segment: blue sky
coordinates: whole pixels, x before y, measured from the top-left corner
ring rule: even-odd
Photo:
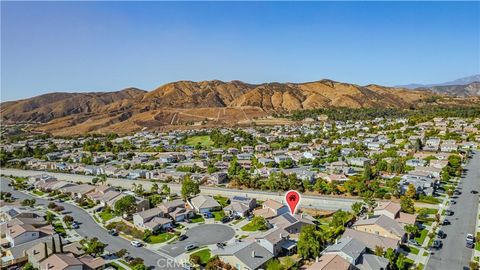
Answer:
[[[151,90],[165,83],[180,80],[240,80],[252,83],[271,82],[299,82],[319,80],[325,78],[352,83],[392,85],[412,83],[436,83],[480,73],[480,2],[6,2],[2,1],[1,50],[1,101],[30,97],[52,91],[112,91],[131,86]]]

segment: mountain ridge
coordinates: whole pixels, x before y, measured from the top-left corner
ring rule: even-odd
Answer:
[[[1,120],[5,123],[35,123],[35,129],[56,134],[79,134],[91,132],[114,132],[123,133],[145,129],[160,129],[171,126],[190,126],[196,123],[206,123],[206,125],[221,126],[252,123],[269,115],[307,109],[343,107],[356,108],[410,108],[420,106],[431,97],[440,96],[442,100],[462,105],[470,102],[460,102],[445,95],[423,90],[413,90],[370,84],[364,86],[324,79],[317,81],[302,83],[271,83],[251,84],[236,80],[228,82],[217,80],[196,82],[192,81],[181,81],[164,84],[149,92],[135,88],[129,88],[114,92],[70,93],[52,93],[21,100],[1,103]]]

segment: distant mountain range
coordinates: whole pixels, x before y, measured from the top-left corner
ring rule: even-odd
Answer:
[[[398,85],[394,87],[413,89],[418,88],[426,88],[436,86],[440,86],[461,85],[466,85],[475,82],[480,82],[480,74],[476,74],[478,75],[473,75],[461,78],[451,81],[441,83],[425,84],[414,84],[416,83],[404,85]]]
[[[34,123],[36,129],[60,135],[81,134],[89,132],[113,132],[124,133],[143,129],[173,127],[177,128],[186,127],[202,122],[208,126],[225,126],[251,123],[258,119],[274,114],[306,109],[339,107],[360,108],[407,108],[423,106],[429,98],[435,95],[432,91],[444,93],[457,92],[456,88],[450,85],[448,89],[441,88],[412,90],[401,88],[388,87],[371,84],[364,86],[327,80],[303,83],[274,83],[250,84],[239,81],[226,82],[215,80],[202,82],[182,81],[169,83],[149,92],[135,88],[130,88],[114,92],[92,93],[52,93],[21,100],[1,103],[1,119],[3,123]],[[463,99],[443,97],[434,101],[439,104],[460,105],[478,104],[479,99]],[[461,93],[478,94],[477,90],[466,91]],[[478,90],[478,83],[471,87]]]

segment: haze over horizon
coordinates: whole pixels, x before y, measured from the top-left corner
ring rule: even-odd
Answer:
[[[368,84],[393,85],[441,83],[480,73],[480,2],[293,2],[289,3],[249,2],[193,2],[2,2],[1,49],[1,101],[25,98],[56,91],[71,92],[116,91],[130,86],[150,90],[169,82],[181,80],[203,81],[216,79],[225,81],[238,80],[250,83],[276,82],[303,82],[327,79],[364,85]]]

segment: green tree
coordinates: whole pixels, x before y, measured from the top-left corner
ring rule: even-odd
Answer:
[[[359,202],[354,202],[356,203],[352,204],[351,208],[355,215],[356,216],[358,216],[361,212],[363,207],[363,203]]]
[[[99,256],[103,253],[107,245],[99,241],[98,238],[95,237],[90,239],[86,238],[82,239],[80,242],[85,253],[90,255]]]
[[[363,179],[366,180],[371,180],[373,175],[372,174],[372,170],[370,164],[366,164],[364,167],[363,175]]]
[[[151,193],[155,193],[154,194],[158,193],[159,189],[159,187],[157,183],[153,183],[151,187]]]
[[[414,203],[414,202],[410,197],[406,196],[402,196],[400,200],[401,209],[403,212],[412,214],[415,212]]]
[[[407,233],[407,235],[408,239],[409,239],[414,236],[418,233],[419,229],[415,224],[406,224],[404,228]]]
[[[125,196],[115,202],[115,211],[120,214],[132,214],[136,209],[136,203],[135,205],[136,200],[134,196],[130,195],[126,195],[128,196]]]
[[[23,270],[33,270],[38,269],[36,268],[29,262],[28,262],[23,266]]]
[[[407,263],[405,255],[400,253],[398,256],[397,261],[396,259],[396,264],[395,264],[398,270],[403,270],[407,269]]]
[[[318,232],[315,226],[309,225],[302,227],[297,245],[298,254],[304,259],[310,259],[315,258],[320,255],[320,253],[323,248],[324,242],[322,236]]]
[[[184,179],[182,183],[181,194],[183,199],[185,200],[200,193],[200,191],[199,184],[191,179],[189,175],[187,175]]]
[[[266,265],[266,270],[284,270],[284,268],[278,259],[272,259],[268,261]]]
[[[388,248],[385,253],[384,257],[389,260],[390,264],[391,265],[395,265],[395,260],[396,262],[397,255],[393,249],[392,248]]]

